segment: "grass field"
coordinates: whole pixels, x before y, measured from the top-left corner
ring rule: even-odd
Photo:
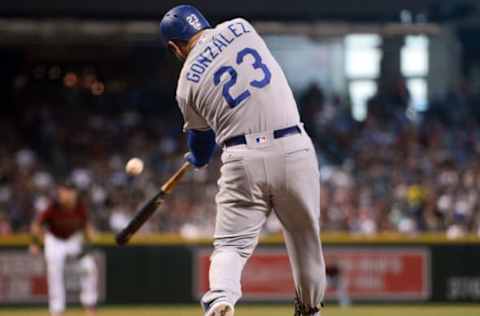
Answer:
[[[396,305],[363,305],[346,308],[340,308],[336,306],[327,307],[322,314],[322,316],[480,316],[480,305],[404,305],[400,306]],[[97,316],[201,316],[202,314],[198,306],[155,306],[133,307],[114,306],[100,308]],[[276,306],[278,305],[266,306],[255,305],[253,306],[242,305],[237,308],[236,316],[293,316],[292,306]],[[48,316],[48,311],[44,308],[0,308],[0,316]],[[71,308],[64,316],[84,316],[82,310],[78,308]]]

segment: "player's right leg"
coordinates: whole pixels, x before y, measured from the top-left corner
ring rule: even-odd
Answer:
[[[277,188],[273,195],[273,208],[284,228],[284,236],[291,265],[296,289],[296,312],[298,316],[316,315],[323,300],[326,284],[325,266],[319,234],[319,184],[318,166],[313,146],[307,136],[292,136],[291,139],[284,139],[284,164],[280,170],[270,170],[272,172],[284,174],[285,179],[274,184]]]
[[[66,302],[65,301],[64,269],[66,256],[64,246],[60,240],[49,234],[47,234],[45,238],[45,254],[47,269],[48,288],[49,298],[49,308],[51,316],[59,316],[64,314]]]
[[[232,150],[228,150],[223,153],[222,158],[223,165],[221,169],[221,176],[219,182],[219,191],[216,198],[217,206],[217,212],[214,247],[214,251],[211,257],[209,276],[210,290],[202,297],[202,304],[207,316],[232,316],[235,304],[241,296],[241,287],[240,283],[243,267],[255,248],[258,241],[258,236],[265,222],[269,207],[266,203],[261,188],[256,185],[258,177],[262,177],[263,169],[262,161],[246,160],[241,153]]]

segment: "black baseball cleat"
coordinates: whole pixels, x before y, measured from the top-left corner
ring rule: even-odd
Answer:
[[[315,316],[318,312],[319,314],[319,307],[308,307],[304,304],[300,302],[300,300],[296,296],[294,303],[295,309],[294,316]],[[321,302],[320,307],[322,307],[325,305]]]

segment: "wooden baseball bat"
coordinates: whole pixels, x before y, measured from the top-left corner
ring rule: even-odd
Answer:
[[[164,200],[165,196],[171,192],[179,181],[181,179],[191,166],[190,162],[185,162],[179,170],[163,184],[160,191],[147,202],[143,206],[142,208],[137,211],[135,216],[123,230],[117,234],[115,238],[117,245],[125,245],[130,239],[140,228],[152,215],[157,209],[159,205],[161,205]]]

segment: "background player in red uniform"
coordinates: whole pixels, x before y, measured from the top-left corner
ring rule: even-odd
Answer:
[[[82,271],[81,282],[81,294],[80,299],[86,310],[88,316],[95,316],[95,308],[97,301],[97,270],[93,257],[84,251],[85,241],[93,239],[94,232],[93,227],[89,222],[86,208],[80,198],[77,190],[69,181],[59,185],[56,190],[56,195],[46,210],[40,212],[30,228],[34,239],[30,249],[33,254],[39,254],[41,239],[45,246],[45,255],[47,267],[50,315],[55,316],[60,316],[64,313],[66,302],[64,275],[64,270],[67,259],[79,264]]]

